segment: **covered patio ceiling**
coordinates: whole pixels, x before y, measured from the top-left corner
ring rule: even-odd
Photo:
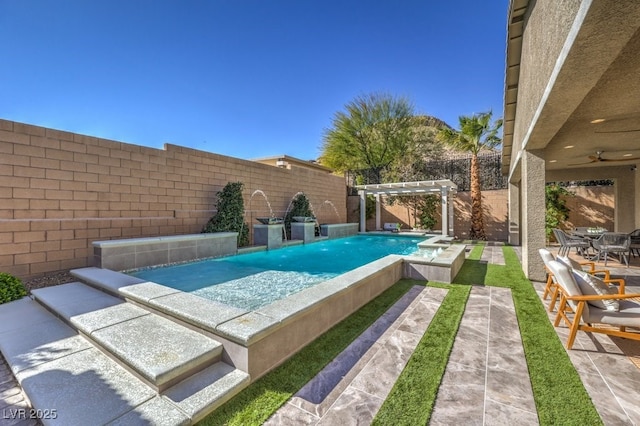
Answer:
[[[546,171],[590,170],[609,168],[613,166],[629,166],[640,163],[640,81],[638,74],[640,67],[640,7],[633,1],[611,3],[606,1],[593,2],[579,28],[572,33],[575,38],[558,60],[544,96],[537,107],[536,118],[529,129],[519,129],[526,134],[526,150],[544,150]],[[503,174],[515,168],[517,178],[519,146],[511,146],[514,141],[516,110],[518,96],[523,37],[529,15],[536,2],[528,0],[512,0],[508,25],[507,56],[505,86],[503,154]]]

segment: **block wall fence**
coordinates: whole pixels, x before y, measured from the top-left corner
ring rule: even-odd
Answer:
[[[198,233],[214,212],[216,195],[228,182],[244,182],[245,218],[249,225],[257,223],[253,218],[272,214],[267,202],[276,216],[283,216],[295,193],[304,192],[310,201],[320,223],[341,223],[347,220],[345,179],[319,170],[294,166],[285,169],[165,143],[164,149],[156,149],[0,119],[0,270],[25,278],[50,272],[90,265],[93,253],[92,241]],[[267,201],[260,192],[252,196],[257,189],[266,195]]]

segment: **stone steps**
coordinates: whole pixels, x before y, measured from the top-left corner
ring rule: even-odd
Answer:
[[[102,349],[111,354],[158,391],[162,391],[174,383],[220,360],[222,344],[197,332],[181,326],[167,319],[151,313],[140,307],[134,305],[78,282],[40,289],[31,292],[35,299],[75,328]]]
[[[194,424],[249,384],[249,375],[221,361],[222,345],[213,339],[132,304],[80,283],[70,283],[32,291],[35,299],[26,298],[0,306],[0,349],[12,371],[35,409],[52,410],[50,418],[42,420],[43,424],[73,425],[78,424]]]
[[[213,334],[220,334],[219,326],[224,323],[248,313],[248,311],[203,298],[152,282],[148,282],[122,273],[93,267],[71,270],[73,276],[97,288],[138,304],[179,322],[188,324]]]

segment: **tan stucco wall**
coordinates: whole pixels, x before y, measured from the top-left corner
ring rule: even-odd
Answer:
[[[566,0],[564,1],[536,1],[534,7],[530,7],[526,14],[522,39],[522,53],[521,57],[517,110],[515,122],[511,163],[516,164],[515,158],[528,131],[540,104],[559,56],[580,6],[581,0]]]
[[[138,237],[198,233],[213,213],[217,193],[229,182],[243,181],[246,219],[249,224],[258,223],[252,218],[271,214],[261,194],[251,195],[257,189],[264,191],[276,216],[282,216],[296,193],[302,191],[307,195],[321,223],[343,223],[346,218],[346,191],[344,178],[306,168],[281,169],[253,162],[168,144],[161,150],[9,121],[0,120],[0,270],[23,277],[89,265],[92,241]]]
[[[638,171],[629,166],[619,166],[617,167],[605,167],[547,171],[546,176],[546,182],[563,181],[589,180],[614,179],[615,184],[613,196],[615,200],[615,208],[612,213],[614,222],[613,226],[607,228],[614,231],[623,232],[629,232],[637,228],[637,222],[636,199],[636,184]]]

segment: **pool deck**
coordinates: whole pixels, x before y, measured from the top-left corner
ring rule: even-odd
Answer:
[[[519,333],[516,326],[504,329],[505,324],[515,324],[511,295],[508,289],[474,286],[469,299],[432,415],[430,424],[538,424]],[[302,389],[269,420],[269,424],[369,424],[413,350],[444,295],[440,288],[414,288],[358,339],[324,371]],[[86,387],[79,387],[80,394],[68,401],[68,408],[91,414],[89,418],[72,418],[44,419],[43,424],[83,424],[100,422],[98,414],[114,415],[114,408],[122,410],[140,404],[136,413],[138,420],[150,418],[151,413],[162,416],[163,424],[186,424],[190,422],[182,409],[177,409],[136,384],[139,380],[127,370],[109,367],[99,351],[84,347],[62,327],[45,324],[38,315],[47,315],[45,310],[12,318],[33,325],[34,316],[41,330],[28,340],[48,335],[50,345],[22,360],[39,364],[32,368],[18,367],[27,380],[32,401],[41,409],[53,408],[53,386],[63,386],[70,374],[84,378],[91,389],[118,390],[118,399],[110,406],[104,398],[97,397],[95,410],[88,405]],[[568,352],[605,424],[640,424],[640,409],[637,404],[640,371],[608,336],[579,332],[575,348]],[[4,413],[26,406],[27,402],[6,364],[0,363],[0,406]],[[640,292],[640,269],[621,267],[610,261],[612,274],[627,277],[628,292]],[[500,246],[486,246],[481,261],[504,265]],[[5,355],[20,348],[6,344],[10,337],[24,341],[25,333],[0,330]],[[76,371],[56,371],[60,359],[74,356],[78,362]],[[0,424],[37,425],[34,419],[5,419]],[[562,342],[566,340],[566,328],[559,326],[556,330]],[[544,284],[535,282],[534,286],[540,295]],[[133,419],[123,414],[120,423]],[[90,326],[90,318],[85,317],[85,325]],[[55,359],[45,359],[48,351]],[[57,404],[60,413],[65,408]],[[0,324],[8,324],[3,317]],[[42,368],[47,363],[52,369]]]

